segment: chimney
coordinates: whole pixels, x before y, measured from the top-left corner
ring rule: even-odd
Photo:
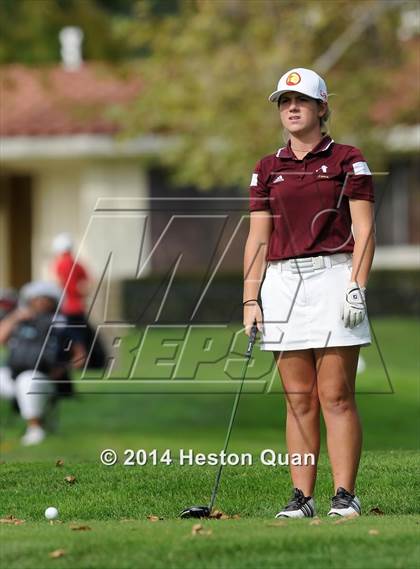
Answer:
[[[71,26],[72,27],[66,27],[61,30],[59,34],[59,38],[61,46],[62,66],[68,71],[74,71],[79,69],[83,63],[81,46],[83,39],[83,33],[80,28]]]

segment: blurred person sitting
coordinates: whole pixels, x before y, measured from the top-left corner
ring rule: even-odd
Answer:
[[[89,367],[94,369],[104,367],[106,356],[103,345],[99,337],[95,337],[95,333],[90,325],[86,316],[86,299],[90,286],[90,280],[88,272],[81,262],[76,260],[73,254],[74,243],[72,237],[69,233],[64,232],[59,234],[54,238],[52,247],[55,257],[51,268],[53,277],[64,292],[64,300],[60,308],[61,313],[66,316],[68,323],[75,326],[72,332],[74,340],[83,344],[89,356]]]
[[[47,282],[38,281],[29,283],[22,288],[19,306],[0,321],[0,343],[7,347],[6,365],[0,368],[0,398],[16,400],[21,416],[27,423],[27,429],[20,442],[25,445],[33,445],[42,442],[46,435],[44,423],[48,403],[58,395],[60,382],[67,383],[70,366],[81,367],[84,363],[85,349],[79,344],[71,340],[67,331],[65,317],[55,314],[62,292],[56,284]]]

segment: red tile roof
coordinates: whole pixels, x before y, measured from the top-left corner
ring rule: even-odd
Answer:
[[[0,136],[50,136],[88,133],[93,134],[113,134],[119,130],[119,125],[110,117],[108,112],[113,105],[127,103],[136,98],[140,91],[141,81],[133,75],[122,79],[110,65],[96,63],[84,63],[78,71],[68,71],[60,66],[44,68],[32,68],[17,64],[2,66],[0,70]],[[417,111],[419,100],[419,39],[415,38],[406,42],[406,56],[402,66],[389,78],[389,89],[380,95],[373,104],[370,114],[375,123],[386,126],[400,122],[418,122]]]
[[[61,67],[31,68],[16,64],[1,67],[0,94],[0,136],[50,136],[88,133],[95,134],[112,134],[119,130],[118,124],[106,114],[113,105],[131,102],[140,92],[140,81],[136,77],[122,78],[110,67],[103,64],[85,63],[77,71],[68,71]]]

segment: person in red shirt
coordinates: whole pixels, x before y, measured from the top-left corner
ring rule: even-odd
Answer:
[[[60,309],[62,313],[68,317],[83,319],[85,312],[85,298],[88,291],[88,275],[86,270],[81,263],[75,260],[72,253],[73,245],[72,239],[70,235],[66,233],[61,233],[54,238],[53,245],[53,250],[56,255],[53,265],[53,273],[59,284],[65,291],[65,297]]]
[[[55,279],[64,291],[64,300],[60,307],[60,312],[66,316],[74,341],[83,345],[85,349],[85,358],[88,354],[87,366],[93,369],[99,369],[105,365],[106,353],[103,342],[89,323],[86,317],[86,299],[89,289],[90,281],[88,273],[84,266],[73,257],[73,241],[69,233],[61,233],[53,239],[53,249],[55,256],[52,266],[52,271]]]
[[[315,459],[311,464],[290,467],[293,489],[291,501],[275,516],[291,518],[315,516],[314,492],[320,443],[320,409],[323,414],[327,431],[327,443],[335,490],[329,514],[341,516],[361,515],[360,502],[354,492],[362,442],[362,431],[355,400],[355,380],[360,347],[371,344],[365,297],[365,290],[374,254],[374,192],[370,170],[360,150],[352,146],[337,143],[328,135],[326,126],[329,113],[327,87],[324,80],[312,70],[297,67],[283,74],[269,100],[277,103],[281,122],[288,138],[286,145],[258,162],[251,177],[250,192],[250,227],[244,254],[243,322],[247,336],[255,322],[262,337],[261,348],[273,352],[286,397],[287,416],[286,436],[289,455],[311,453]]]

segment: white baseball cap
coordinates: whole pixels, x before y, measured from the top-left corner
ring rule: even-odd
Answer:
[[[21,302],[26,303],[34,298],[41,297],[47,297],[53,300],[58,303],[61,298],[62,290],[59,286],[52,282],[46,281],[33,281],[23,286],[20,291],[20,298]]]
[[[269,102],[277,102],[279,98],[283,93],[293,91],[304,94],[312,98],[326,102],[328,101],[328,95],[326,83],[317,73],[309,69],[301,68],[294,68],[285,73],[280,79],[278,83],[277,88],[269,97]]]
[[[57,254],[66,252],[67,251],[71,251],[73,247],[73,241],[72,236],[68,233],[61,233],[56,235],[54,239],[52,244],[53,252]]]

